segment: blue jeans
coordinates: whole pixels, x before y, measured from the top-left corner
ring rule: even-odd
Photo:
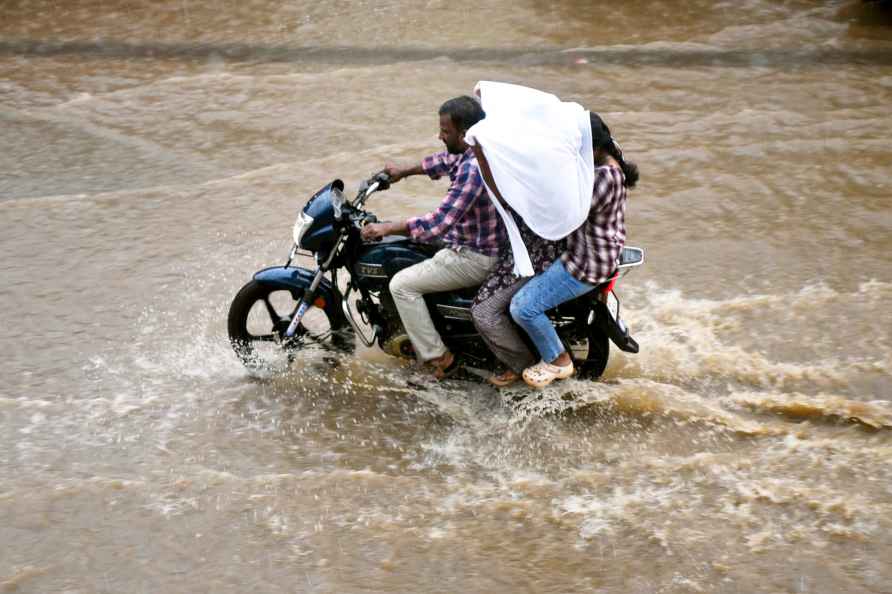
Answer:
[[[513,298],[510,305],[510,313],[515,322],[527,332],[543,360],[550,363],[556,359],[565,350],[557,333],[545,312],[563,303],[593,290],[596,286],[578,280],[567,272],[561,260],[556,260],[549,268],[529,281]]]

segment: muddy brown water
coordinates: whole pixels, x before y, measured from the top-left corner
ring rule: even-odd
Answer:
[[[5,0],[0,5],[0,583],[3,592],[352,592],[843,593],[892,592],[892,273],[892,18],[882,5],[827,1],[661,2],[497,1],[354,2]],[[616,352],[600,382],[569,381],[539,394],[505,395],[462,381],[418,390],[403,363],[366,349],[333,365],[312,351],[284,375],[254,379],[239,365],[226,340],[225,317],[231,298],[256,269],[285,260],[293,216],[309,195],[336,176],[351,188],[387,161],[410,162],[438,149],[436,108],[482,79],[516,82],[547,90],[600,111],[643,176],[628,209],[629,244],[647,247],[648,261],[619,287],[626,318],[643,349],[635,356]],[[413,178],[378,196],[371,206],[381,218],[407,216],[433,207],[444,185]]]

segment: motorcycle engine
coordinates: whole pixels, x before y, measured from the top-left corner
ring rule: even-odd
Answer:
[[[411,359],[415,357],[415,352],[412,344],[407,334],[402,333],[393,335],[383,342],[382,349],[389,354],[398,357]]]
[[[382,292],[379,297],[381,306],[381,311],[383,315],[387,329],[384,340],[380,342],[381,349],[392,356],[404,358],[415,358],[415,352],[411,342],[400,319],[391,295],[387,292]]]

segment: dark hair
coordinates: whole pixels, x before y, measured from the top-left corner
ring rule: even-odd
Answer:
[[[469,96],[461,96],[450,99],[443,103],[439,109],[439,115],[449,115],[454,126],[461,132],[467,131],[470,127],[485,118],[485,113],[480,104],[477,100]]]
[[[639,179],[639,174],[637,165],[630,161],[626,161],[620,148],[614,140],[607,125],[598,114],[590,111],[590,116],[592,136],[592,145],[594,150],[602,149],[619,163],[625,177],[624,185],[629,188],[634,187]]]

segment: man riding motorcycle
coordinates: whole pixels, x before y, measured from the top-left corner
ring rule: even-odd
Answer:
[[[426,214],[397,222],[367,224],[362,231],[362,239],[369,240],[391,235],[407,235],[420,242],[443,241],[446,245],[434,257],[404,269],[392,278],[389,287],[401,319],[419,360],[434,365],[436,378],[444,378],[458,366],[454,354],[448,350],[436,329],[424,299],[425,294],[481,285],[496,262],[501,245],[506,239],[503,224],[485,188],[473,150],[464,140],[465,131],[485,117],[480,104],[472,97],[462,96],[447,100],[439,109],[440,140],[446,145],[446,151],[425,158],[420,164],[406,167],[388,165],[385,169],[393,183],[411,175],[425,174],[435,180],[447,174],[452,181],[445,197],[436,209]]]

